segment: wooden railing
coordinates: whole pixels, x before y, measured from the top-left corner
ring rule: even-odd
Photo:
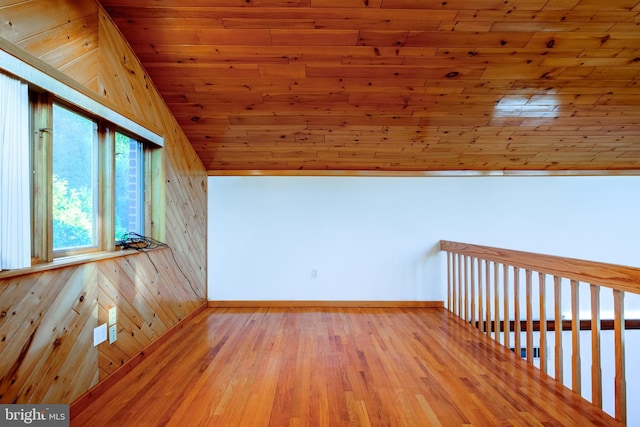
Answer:
[[[591,373],[591,398],[593,405],[602,408],[601,327],[605,323],[601,318],[601,288],[609,289],[613,295],[613,316],[615,373],[614,384],[615,418],[626,423],[627,417],[624,338],[625,332],[624,299],[626,293],[640,294],[640,268],[636,268],[477,245],[445,241],[440,241],[440,248],[447,254],[447,305],[448,309],[492,338],[519,354],[525,349],[527,362],[534,364],[533,330],[540,329],[540,369],[547,374],[550,368],[547,362],[547,331],[555,333],[553,377],[563,384],[563,373],[562,332],[568,321],[562,321],[562,297],[567,285],[571,309],[570,321],[572,358],[571,389],[582,395],[580,348],[581,342],[579,333],[581,329],[590,329],[592,362]],[[591,302],[590,307],[591,314],[588,328],[580,321],[579,302],[580,283],[589,285]],[[553,311],[547,310],[547,284],[553,285]],[[534,295],[534,272],[537,276],[538,295]],[[539,306],[539,313],[533,313],[534,298]],[[525,332],[524,348],[520,337]],[[525,290],[521,297],[523,278]],[[515,342],[510,343],[511,331]]]

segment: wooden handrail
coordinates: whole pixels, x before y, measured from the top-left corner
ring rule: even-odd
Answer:
[[[540,331],[540,369],[546,373],[548,369],[546,332],[555,332],[554,353],[554,376],[557,381],[564,384],[562,337],[563,330],[571,330],[571,389],[582,395],[581,348],[580,330],[590,329],[591,344],[588,348],[592,351],[591,382],[592,404],[602,409],[601,330],[614,328],[615,374],[614,382],[615,418],[626,423],[627,410],[624,347],[624,333],[626,324],[634,328],[640,326],[639,320],[628,321],[624,317],[624,296],[626,292],[640,294],[640,268],[470,244],[442,240],[439,248],[447,253],[447,306],[450,311],[517,354],[521,354],[522,346],[521,332],[525,334],[524,349],[527,363],[534,364],[533,331]],[[614,320],[601,320],[600,292],[607,288],[614,296]],[[581,321],[579,307],[581,282],[589,285],[591,304],[591,317]],[[533,321],[533,273],[538,273],[539,321]],[[553,279],[553,309],[546,310],[546,278]],[[561,311],[563,294],[571,305],[571,320],[563,320]],[[524,294],[521,299],[522,285],[520,275],[524,276]],[[562,287],[568,285],[568,292],[563,292]],[[513,331],[513,349],[510,335]],[[520,306],[525,303],[524,313]]]
[[[491,261],[524,269],[530,269],[534,271],[588,283],[604,286],[625,292],[640,293],[640,268],[597,262],[543,254],[498,248],[486,246],[440,240],[440,250]]]

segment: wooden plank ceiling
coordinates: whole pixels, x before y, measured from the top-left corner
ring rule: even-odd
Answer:
[[[368,171],[517,170],[627,170],[640,168],[640,0],[215,0],[100,0],[136,52],[208,170],[349,170]]]

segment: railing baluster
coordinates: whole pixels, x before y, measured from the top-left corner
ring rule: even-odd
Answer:
[[[554,324],[555,330],[555,352],[554,365],[555,379],[562,384],[563,382],[563,358],[562,337],[563,325],[561,299],[562,294],[561,289],[561,278],[558,276],[554,276],[554,316],[555,320]]]
[[[540,329],[540,368],[544,373],[548,373],[547,360],[547,326],[546,303],[546,274],[539,272],[539,284],[540,326],[539,331]]]
[[[625,368],[625,345],[624,341],[625,329],[624,302],[624,291],[613,290],[614,302],[614,325],[615,369],[615,393],[615,418],[623,423],[627,423],[626,379]]]
[[[452,270],[452,262],[453,254],[447,251],[446,254],[447,260],[446,265],[447,263],[447,308],[452,312],[452,294],[453,290],[451,268]]]
[[[474,268],[475,260],[472,256],[469,259],[469,265],[470,287],[470,300],[471,312],[470,321],[473,326],[477,328],[476,319],[476,292],[475,279]]]
[[[520,291],[520,270],[518,267],[514,267],[514,329],[514,351],[519,357],[521,354],[521,337],[520,308],[520,299],[519,295]]]
[[[486,327],[486,330],[488,337],[491,337],[492,331],[493,329],[491,323],[491,295],[490,291],[491,287],[490,280],[490,262],[487,260],[485,260],[485,274],[486,296],[486,301],[485,299],[486,307],[485,311],[486,319],[485,323]]]
[[[571,299],[572,321],[572,390],[581,395],[581,368],[580,345],[580,329],[579,306],[579,284],[577,280],[570,280],[571,288]]]
[[[526,284],[526,347],[527,361],[533,365],[533,329],[532,306],[531,296],[532,292],[532,272],[529,268],[525,270]]]
[[[458,308],[457,315],[462,318],[464,314],[463,315],[462,306],[462,298],[463,300],[462,293],[462,264],[461,260],[462,256],[461,254],[458,254],[457,258],[458,276],[457,286],[458,290],[458,295],[457,306]]]
[[[464,288],[464,320],[468,322],[470,318],[469,315],[469,287],[468,264],[468,256],[464,256],[463,260]]]
[[[457,315],[458,315],[457,308],[457,297],[458,299],[457,286],[458,279],[457,270],[457,260],[458,254],[452,254],[452,279],[453,277],[452,284],[452,300],[451,311]]]
[[[494,261],[494,339],[498,342],[500,342],[500,312],[499,289],[499,263]]]
[[[483,294],[482,269],[482,262],[478,258],[477,263],[477,274],[478,296],[478,327],[481,332],[485,333],[484,318],[483,305],[484,301]]]
[[[504,337],[504,341],[503,345],[508,348],[510,348],[510,336],[509,313],[509,294],[508,275],[509,267],[506,263],[503,266],[504,272],[503,279],[504,295],[503,294],[504,301],[504,318],[503,327]]]
[[[600,287],[592,284],[590,285],[591,297],[591,336],[592,372],[592,403],[602,409],[602,382],[601,359],[601,345],[600,334],[601,330],[600,313]]]

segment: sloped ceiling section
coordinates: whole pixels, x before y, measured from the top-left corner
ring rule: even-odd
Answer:
[[[640,170],[640,1],[620,0],[227,0],[211,1],[105,0],[101,2],[132,46],[209,171],[250,170],[431,171],[454,170]]]

